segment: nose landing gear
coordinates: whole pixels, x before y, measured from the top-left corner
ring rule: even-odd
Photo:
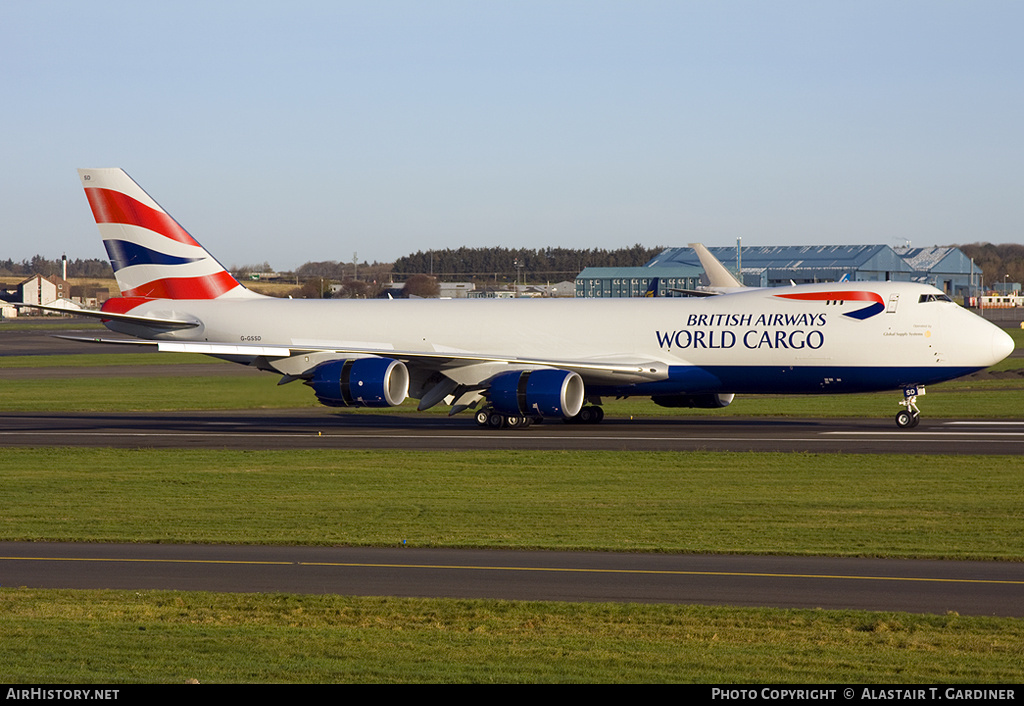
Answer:
[[[904,396],[904,400],[899,403],[907,408],[896,413],[895,419],[896,425],[901,428],[912,428],[917,426],[920,421],[920,412],[916,404],[917,396],[925,394],[925,389],[922,385],[921,387],[908,387],[903,390]]]

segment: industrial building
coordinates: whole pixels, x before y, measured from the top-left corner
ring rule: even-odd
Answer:
[[[968,296],[980,289],[981,273],[971,260],[956,247],[896,248],[886,245],[848,245],[844,246],[790,246],[708,247],[709,251],[728,269],[739,274],[744,285],[752,287],[769,287],[829,281],[910,281],[932,284],[952,296]],[[661,288],[695,289],[703,270],[695,251],[689,247],[668,248],[641,268],[587,268],[576,278],[577,297],[616,297],[643,296],[651,280],[657,276]]]
[[[951,296],[975,296],[983,287],[982,271],[967,256],[956,247],[938,247],[918,248],[905,247],[894,249],[920,276],[916,281],[932,284]]]
[[[671,289],[695,289],[699,286],[703,269],[700,265],[672,263],[654,270],[650,264],[643,267],[587,267],[575,278],[576,297],[594,298],[605,297],[644,297],[651,285],[652,280],[657,279],[657,296],[668,296]]]

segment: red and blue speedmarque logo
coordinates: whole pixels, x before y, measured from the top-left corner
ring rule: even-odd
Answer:
[[[885,310],[885,302],[879,294],[867,291],[827,291],[823,292],[785,294],[775,295],[776,297],[803,301],[825,301],[826,303],[852,301],[872,302],[866,307],[842,315],[859,320],[864,320],[881,313]]]

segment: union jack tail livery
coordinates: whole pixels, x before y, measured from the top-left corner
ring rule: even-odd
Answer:
[[[79,169],[79,174],[124,299],[133,301],[155,299],[195,300],[260,296],[241,286],[230,273],[120,168]]]

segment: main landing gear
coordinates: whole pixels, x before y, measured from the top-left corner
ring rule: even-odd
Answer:
[[[506,415],[489,408],[476,411],[475,418],[478,426],[496,429],[507,428],[524,428],[529,426],[535,422],[539,423],[542,417],[534,417],[511,415]]]
[[[507,415],[490,408],[486,408],[476,411],[475,419],[478,426],[496,429],[508,428],[513,429],[524,428],[536,423],[541,423],[544,418],[539,416],[534,417],[528,416]],[[605,416],[602,407],[589,405],[582,408],[578,414],[570,418],[562,419],[566,423],[572,423],[595,424],[601,422]]]
[[[907,408],[896,413],[895,419],[896,425],[901,428],[912,428],[918,426],[920,419],[920,412],[916,404],[917,396],[925,394],[925,388],[923,387],[912,387],[904,388],[904,400],[899,403]]]
[[[601,422],[604,418],[603,408],[595,405],[587,405],[582,408],[578,414],[573,417],[562,420],[566,423],[596,424]]]

